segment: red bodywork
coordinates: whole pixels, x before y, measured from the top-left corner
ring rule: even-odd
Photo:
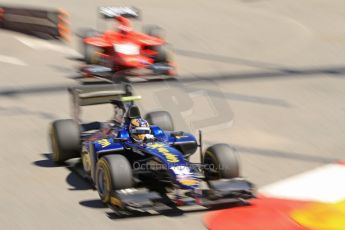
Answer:
[[[166,43],[163,39],[156,37],[150,36],[146,34],[134,31],[129,20],[123,16],[119,16],[114,18],[118,23],[117,31],[107,31],[100,35],[95,37],[88,37],[83,39],[84,44],[91,45],[96,47],[101,48],[101,52],[97,54],[100,58],[100,65],[112,68],[115,72],[116,71],[133,68],[144,68],[154,63],[154,57],[158,53],[151,48],[158,46],[164,45]],[[135,45],[139,47],[139,52],[135,54],[126,54],[116,51],[114,47],[116,45],[120,45],[129,44]],[[172,63],[167,63],[172,66]]]

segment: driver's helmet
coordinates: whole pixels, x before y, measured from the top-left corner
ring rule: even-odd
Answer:
[[[149,124],[147,121],[141,118],[134,118],[136,119],[131,119],[129,127],[129,131],[130,135],[133,139],[133,140],[138,142],[142,142],[145,140],[146,136],[150,135],[151,132]]]

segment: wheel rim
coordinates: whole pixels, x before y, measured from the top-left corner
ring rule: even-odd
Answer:
[[[99,193],[103,196],[104,195],[105,185],[105,177],[104,179],[105,174],[103,170],[100,170],[98,176],[98,189]]]
[[[87,152],[83,152],[81,157],[83,166],[85,172],[90,173],[91,171],[91,160],[89,154]]]
[[[108,176],[107,172],[101,167],[98,172],[97,179],[97,188],[101,198],[103,199],[107,197],[107,196],[110,192],[110,178]]]
[[[54,161],[58,161],[59,160],[58,157],[59,159],[58,154],[59,156],[58,150],[59,152],[55,136],[54,130],[52,130],[51,133],[51,137],[52,149],[53,147],[52,152],[52,157]]]
[[[103,53],[102,50],[95,47],[90,46],[89,49],[91,49],[90,62],[93,64],[98,64],[100,61],[100,55]]]
[[[98,63],[99,57],[98,58],[98,54],[96,51],[91,55],[90,60],[92,64],[94,64]]]

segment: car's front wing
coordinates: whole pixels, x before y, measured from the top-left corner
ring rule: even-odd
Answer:
[[[154,211],[159,212],[163,210],[171,209],[175,206],[199,205],[208,208],[214,208],[212,207],[231,205],[237,203],[244,204],[248,204],[247,200],[255,197],[253,184],[243,179],[231,179],[229,180],[217,180],[208,182],[210,188],[197,191],[187,191],[184,195],[174,194],[163,194],[143,188],[139,189],[134,188],[115,191],[112,194],[110,202],[110,207],[114,210],[125,210],[129,212],[133,211],[146,212],[150,212]]]

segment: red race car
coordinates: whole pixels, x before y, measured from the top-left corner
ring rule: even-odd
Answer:
[[[84,76],[97,76],[97,72],[111,72],[112,76],[120,71],[134,70],[138,72],[143,71],[145,76],[149,70],[154,75],[165,75],[172,76],[176,75],[176,69],[170,53],[166,47],[166,42],[162,35],[162,30],[157,26],[147,26],[144,33],[135,31],[131,25],[130,18],[139,18],[139,12],[136,8],[130,7],[99,7],[101,15],[105,18],[110,18],[115,20],[118,24],[116,30],[111,30],[100,33],[94,30],[88,30],[84,31],[82,36],[83,51],[85,60],[88,65],[82,67],[81,70]]]

